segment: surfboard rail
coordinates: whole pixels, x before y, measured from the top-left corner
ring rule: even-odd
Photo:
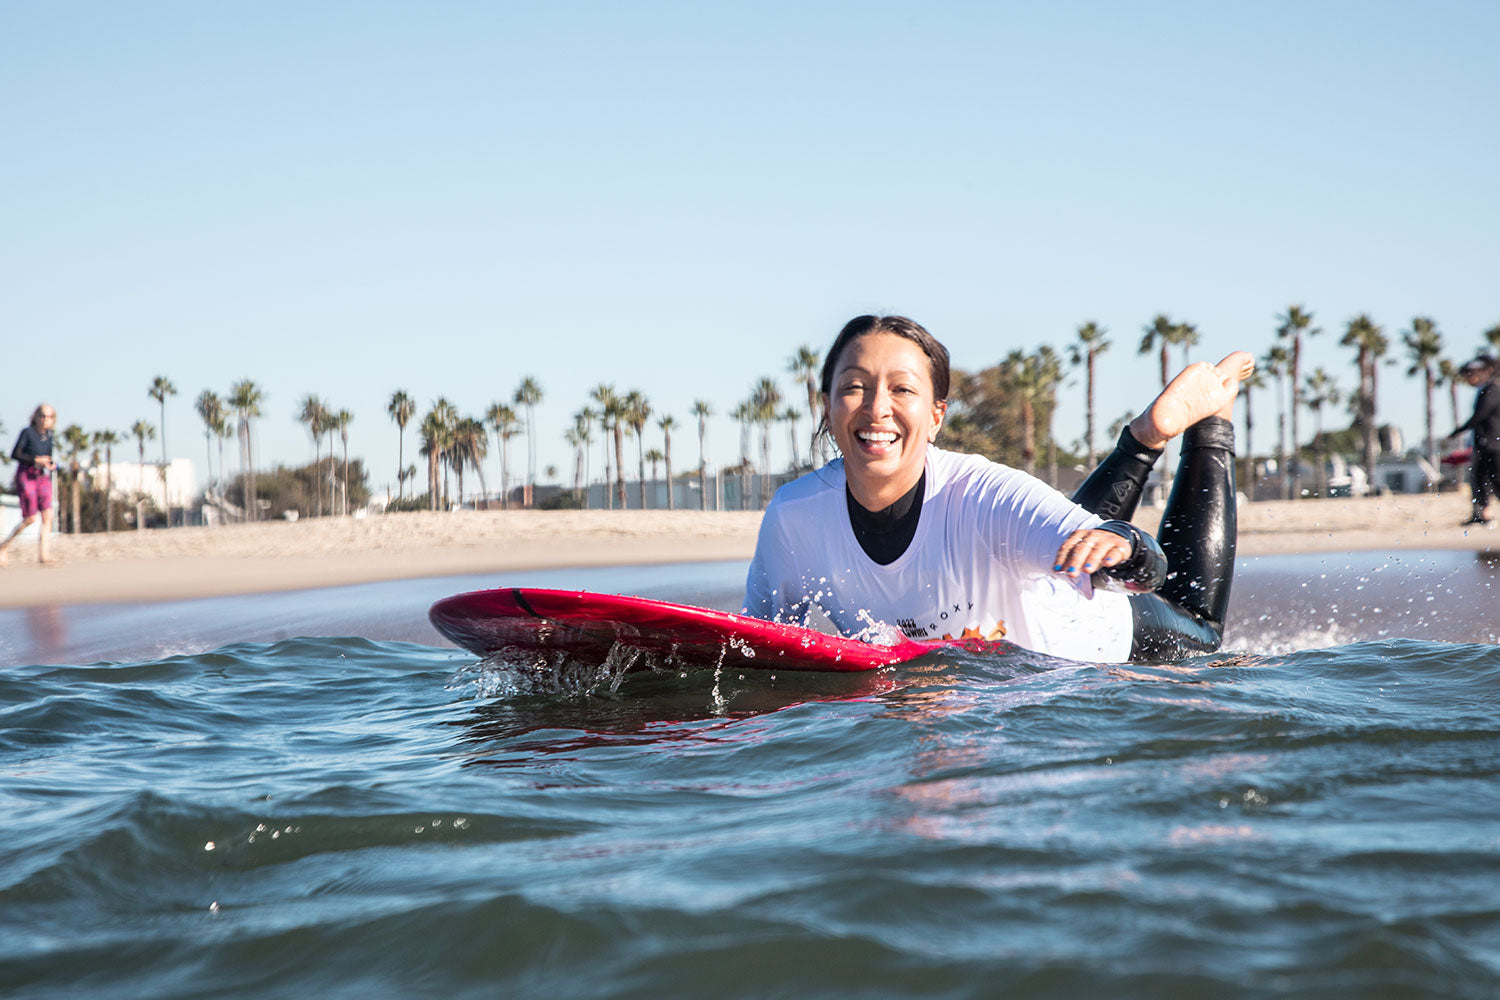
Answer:
[[[485,657],[509,650],[602,656],[619,644],[695,666],[733,661],[738,667],[835,671],[863,671],[903,663],[948,646],[988,652],[1007,649],[1009,644],[973,639],[922,641],[901,637],[887,646],[728,612],[637,597],[572,590],[508,587],[457,594],[437,601],[428,612],[434,628],[458,646]]]

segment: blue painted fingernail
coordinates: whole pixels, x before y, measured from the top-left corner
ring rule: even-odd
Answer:
[[[1055,571],[1059,571],[1063,569],[1063,567],[1060,563],[1054,565],[1053,570]]]
[[[1084,570],[1092,570],[1094,564],[1088,563],[1084,565]]]

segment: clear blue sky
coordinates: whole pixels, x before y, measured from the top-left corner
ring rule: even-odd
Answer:
[[[800,343],[823,348],[847,317],[866,311],[904,311],[944,339],[960,367],[991,365],[1014,347],[1063,346],[1089,318],[1111,329],[1099,424],[1150,398],[1156,368],[1136,352],[1141,327],[1158,311],[1200,327],[1204,360],[1242,344],[1261,354],[1288,304],[1305,303],[1325,330],[1310,356],[1352,386],[1350,355],[1336,341],[1352,315],[1368,311],[1396,342],[1415,314],[1435,317],[1454,357],[1468,357],[1500,315],[1497,3],[898,4],[94,2],[0,3],[0,276],[0,416],[12,436],[42,397],[89,430],[159,418],[145,392],[154,374],[175,380],[166,423],[170,452],[202,460],[204,442],[192,399],[248,376],[269,394],[257,437],[267,462],[311,458],[296,402],[309,391],[353,412],[350,453],[368,458],[376,488],[394,479],[396,434],[384,404],[401,387],[424,406],[441,394],[475,416],[533,374],[546,392],[538,413],[541,462],[572,472],[562,432],[597,382],[638,389],[680,422],[674,450],[679,469],[697,461],[690,401],[712,401],[711,458],[733,462],[739,438],[726,413],[762,374],[793,390],[785,363]],[[1385,369],[1382,414],[1420,435],[1420,391],[1400,367]],[[1082,434],[1082,384],[1065,389],[1060,438]],[[1273,420],[1269,394],[1260,405],[1263,449]]]

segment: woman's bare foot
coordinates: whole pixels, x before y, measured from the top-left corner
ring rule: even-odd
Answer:
[[[1254,356],[1245,351],[1235,351],[1215,365],[1199,362],[1189,365],[1172,380],[1146,411],[1134,419],[1129,427],[1132,436],[1146,448],[1159,449],[1199,420],[1215,415],[1231,420],[1240,382],[1255,370]]]

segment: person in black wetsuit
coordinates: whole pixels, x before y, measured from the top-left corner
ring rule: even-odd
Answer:
[[[1472,514],[1462,525],[1489,524],[1485,511],[1490,500],[1500,496],[1500,387],[1495,383],[1496,359],[1482,355],[1462,365],[1460,371],[1470,386],[1478,389],[1473,413],[1468,421],[1456,428],[1448,437],[1456,437],[1470,430],[1474,436],[1471,463],[1471,490]]]
[[[11,455],[18,465],[14,486],[20,500],[22,520],[7,538],[0,542],[0,568],[8,563],[8,547],[25,528],[40,519],[39,562],[52,563],[49,552],[53,515],[52,511],[53,431],[56,421],[55,409],[44,403],[37,407],[28,426],[22,429]]]
[[[940,551],[917,553],[905,563],[925,573],[906,582],[912,593],[986,592],[958,614],[965,636],[987,608],[1004,622],[1006,594],[988,592],[984,581],[997,573],[1036,573],[1032,545],[1064,522],[1079,523],[1062,498],[1029,476],[967,456],[928,451],[946,412],[948,353],[923,327],[904,317],[863,316],[850,322],[831,346],[822,373],[825,425],[843,453],[842,467],[826,475],[816,472],[780,490],[765,520],[747,581],[746,612],[774,620],[803,613],[808,602],[819,605],[846,635],[858,630],[858,619],[873,617],[905,628],[901,582],[878,568],[895,565],[916,543],[925,509],[937,510],[942,524],[979,524],[987,543],[1003,537],[990,565],[970,535],[928,537]],[[1235,524],[1232,408],[1238,384],[1254,367],[1250,354],[1236,351],[1217,365],[1190,365],[1122,434],[1119,444],[1074,496],[1074,503],[1106,523],[1089,520],[1061,539],[1051,571],[1073,577],[1087,575],[1108,589],[1112,577],[1134,592],[1125,606],[1129,660],[1166,659],[1215,650],[1220,645],[1233,571]],[[1162,521],[1160,546],[1126,520],[1135,511],[1149,471],[1168,439],[1183,434],[1184,456]],[[847,553],[830,518],[847,519],[860,556]],[[1062,619],[1079,612],[1080,628],[1087,617],[1067,593],[1056,591]],[[1098,625],[1114,629],[1114,616],[1101,605]],[[1036,649],[1054,651],[1051,641],[1032,630]],[[1013,607],[1008,614],[1031,616],[1044,612]],[[935,488],[926,482],[929,466],[939,478]],[[835,509],[830,484],[840,484]],[[1002,521],[984,520],[1003,508]]]

